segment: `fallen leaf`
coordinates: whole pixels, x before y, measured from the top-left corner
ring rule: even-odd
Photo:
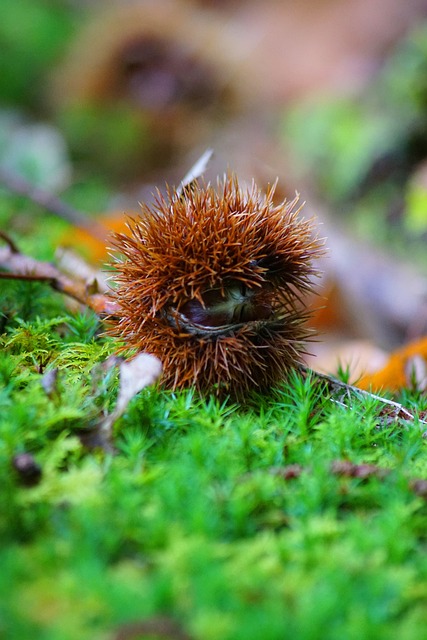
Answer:
[[[162,371],[162,366],[160,360],[153,355],[146,353],[140,353],[133,360],[122,362],[120,366],[120,387],[116,407],[113,413],[116,419],[124,412],[131,399],[145,387],[154,383],[160,375]]]
[[[155,382],[162,372],[162,366],[160,360],[153,355],[146,353],[140,353],[136,357],[129,361],[125,361],[120,364],[120,384],[118,396],[114,411],[102,419],[94,430],[91,430],[89,445],[96,446],[100,446],[107,451],[113,451],[111,443],[112,435],[112,428],[114,424],[124,413],[129,403],[139,391]]]
[[[396,392],[404,388],[411,387],[411,384],[424,386],[424,378],[422,378],[422,369],[420,366],[420,360],[425,363],[427,359],[427,336],[418,340],[413,341],[392,353],[386,365],[381,369],[371,374],[364,375],[358,382],[357,386],[363,389],[371,389],[374,391],[386,390]]]
[[[43,389],[48,397],[51,398],[57,391],[58,372],[59,372],[58,368],[54,368],[45,373],[42,377],[41,382]]]

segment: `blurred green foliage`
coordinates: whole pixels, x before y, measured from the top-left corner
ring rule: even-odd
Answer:
[[[64,109],[58,114],[57,123],[67,140],[73,160],[87,176],[102,175],[106,178],[113,176],[116,183],[122,181],[127,182],[137,174],[141,176],[145,167],[147,155],[152,151],[150,138],[144,116],[125,104],[102,104],[92,105],[88,104],[72,105]]]
[[[283,139],[294,150],[301,171],[309,174],[317,185],[321,195],[334,204],[334,208],[351,214],[352,224],[358,225],[358,218],[364,219],[371,237],[385,236],[389,241],[396,233],[406,232],[406,240],[409,233],[423,231],[427,228],[427,208],[421,210],[423,199],[420,191],[425,191],[426,186],[413,186],[412,177],[427,156],[427,26],[421,25],[405,40],[399,44],[393,54],[388,57],[381,71],[360,97],[315,99],[305,104],[298,104],[285,115],[283,123]]]
[[[375,158],[388,150],[391,137],[395,135],[393,120],[380,113],[367,113],[366,106],[351,99],[334,99],[299,105],[289,112],[285,119],[284,135],[286,140],[290,140],[303,169],[308,167],[315,177],[322,193],[333,200],[341,202],[355,193]]]
[[[2,4],[2,18],[0,22],[0,64],[2,71],[0,75],[0,162],[19,173],[43,186],[56,190],[61,184],[46,182],[47,175],[40,181],[32,174],[43,169],[44,159],[52,160],[67,147],[67,152],[79,177],[87,183],[101,179],[118,183],[142,173],[150,143],[143,116],[125,104],[70,104],[59,107],[53,81],[79,32],[90,16],[94,6],[66,0],[4,0]],[[16,132],[23,120],[23,116],[50,120],[50,126],[44,125],[27,125],[26,135],[18,136]],[[40,152],[36,163],[30,156],[36,143]],[[37,135],[44,127],[44,141],[37,140]],[[53,174],[63,167],[63,162],[53,168]],[[20,160],[14,161],[17,152]]]
[[[23,106],[32,112],[37,111],[46,106],[46,94],[50,70],[59,59],[78,22],[80,13],[72,3],[64,0],[2,0],[0,27],[0,66],[2,70],[0,77],[0,101],[7,106],[16,105]]]

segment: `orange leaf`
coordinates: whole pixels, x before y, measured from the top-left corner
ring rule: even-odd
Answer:
[[[413,377],[418,386],[422,381],[419,380],[418,363],[426,364],[427,360],[427,337],[425,336],[420,339],[409,343],[408,344],[392,353],[385,367],[377,372],[363,376],[356,385],[363,389],[370,389],[374,391],[387,390],[395,392],[411,385]]]
[[[107,260],[110,243],[110,239],[113,232],[123,233],[126,234],[127,230],[126,222],[127,218],[121,211],[108,214],[97,219],[99,225],[105,228],[105,241],[91,235],[90,232],[80,228],[74,228],[64,236],[62,244],[66,246],[70,246],[76,249],[81,253],[92,263],[101,263]]]

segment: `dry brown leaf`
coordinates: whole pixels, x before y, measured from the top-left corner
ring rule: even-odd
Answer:
[[[144,388],[154,383],[159,377],[162,371],[162,366],[160,360],[156,357],[147,353],[140,353],[131,360],[121,362],[120,367],[120,383],[117,401],[114,411],[101,420],[97,427],[97,431],[100,435],[100,441],[106,444],[111,443],[112,429],[115,422],[122,416],[131,400]]]
[[[153,355],[146,353],[139,353],[136,357],[129,361],[122,362],[120,365],[120,387],[116,406],[114,412],[115,420],[124,413],[130,400],[145,387],[154,383],[158,378],[162,371],[162,366],[160,360]]]

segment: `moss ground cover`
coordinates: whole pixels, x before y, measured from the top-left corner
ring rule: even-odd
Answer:
[[[427,476],[425,441],[418,425],[381,426],[378,407],[370,400],[343,407],[331,401],[323,389],[296,375],[267,396],[251,397],[243,406],[197,396],[190,391],[173,394],[154,388],[143,390],[115,426],[116,455],[86,448],[82,434],[95,425],[98,415],[114,406],[117,389],[116,374],[99,375],[96,368],[115,350],[113,342],[101,336],[95,316],[69,313],[58,295],[37,284],[15,283],[2,286],[10,306],[2,319],[0,366],[0,468],[1,482],[0,539],[0,629],[4,638],[36,638],[53,640],[162,637],[159,633],[120,636],[127,623],[163,618],[174,621],[181,633],[201,640],[261,638],[421,638],[427,631],[426,503],[409,489],[408,479]],[[383,478],[345,478],[331,472],[331,464],[337,460],[377,464],[392,471]],[[16,468],[16,459],[28,453],[39,472],[29,478]],[[46,384],[47,371],[58,368],[58,377],[53,389]],[[419,398],[412,395],[404,400],[423,409]],[[300,464],[299,474],[282,472]]]

